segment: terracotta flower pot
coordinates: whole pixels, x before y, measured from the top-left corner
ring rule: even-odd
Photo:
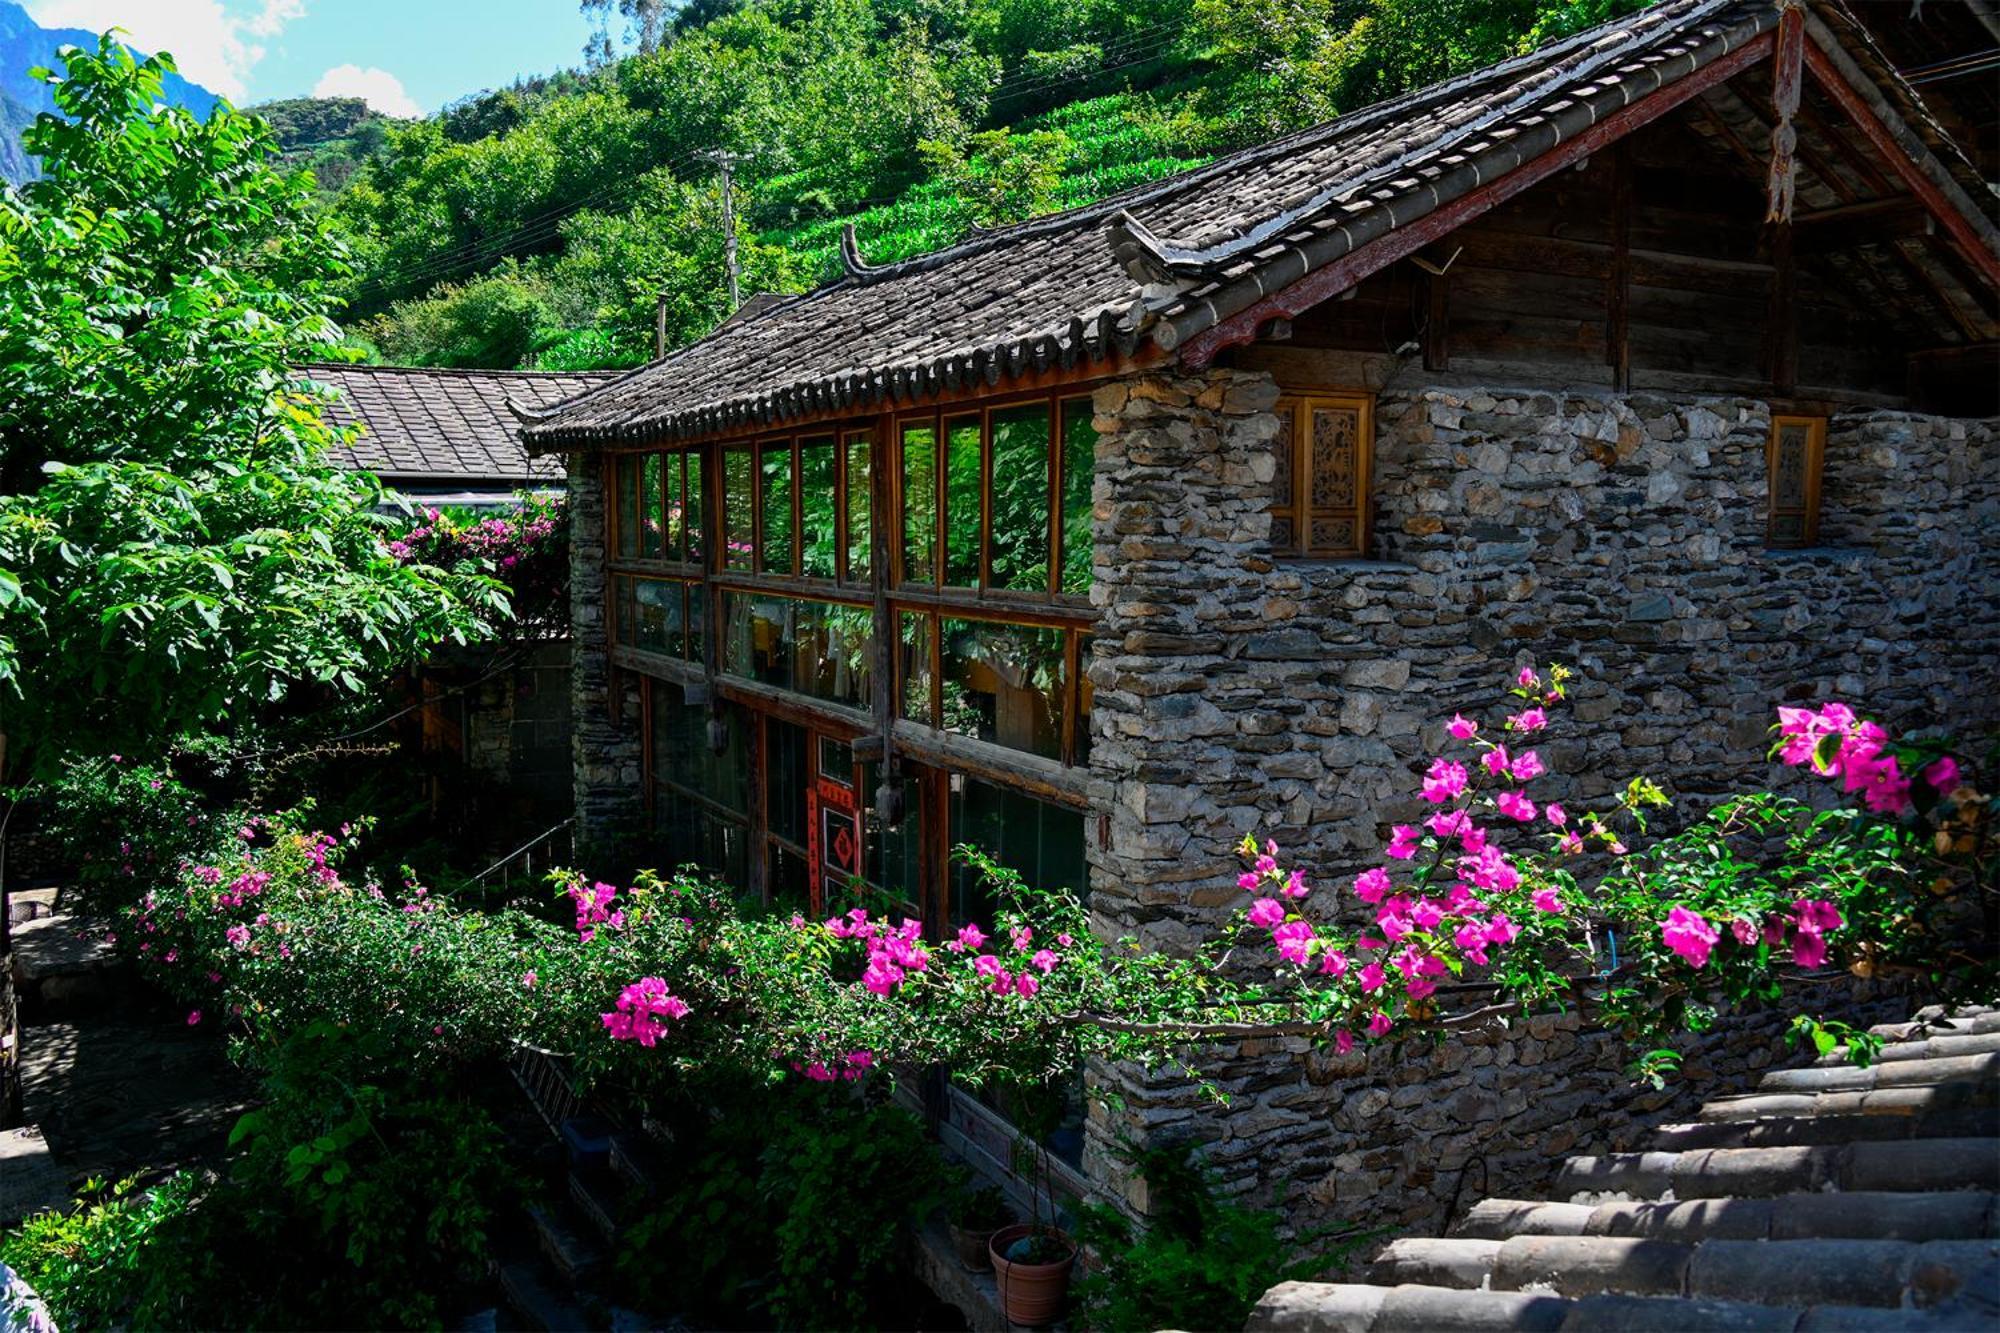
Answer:
[[[954,1223],[949,1223],[948,1227],[960,1265],[971,1272],[989,1271],[991,1267],[989,1244],[994,1229],[988,1227],[966,1228]]]
[[[995,1231],[989,1240],[989,1254],[1005,1317],[1013,1324],[1029,1326],[1047,1325],[1062,1315],[1076,1252],[1075,1244],[1058,1230],[1019,1222]],[[1036,1233],[1049,1237],[1063,1250],[1060,1259],[1038,1263],[1009,1261],[1004,1252],[1019,1239]]]

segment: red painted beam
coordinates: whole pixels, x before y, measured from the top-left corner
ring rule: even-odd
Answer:
[[[1606,118],[1572,140],[1408,224],[1398,227],[1187,340],[1181,349],[1183,363],[1195,368],[1206,367],[1223,348],[1253,341],[1259,327],[1272,318],[1292,318],[1431,243],[1536,184],[1670,112],[1696,96],[1770,56],[1775,37],[1769,32]]]
[[[2000,287],[2000,255],[1996,255],[1957,207],[1916,163],[1818,46],[1809,42],[1805,49],[1806,64],[1815,79],[1918,199],[1923,202],[1973,267],[1996,287]]]

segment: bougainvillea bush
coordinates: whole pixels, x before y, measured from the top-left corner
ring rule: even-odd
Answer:
[[[510,508],[497,513],[449,507],[424,507],[410,528],[388,544],[389,552],[405,565],[484,574],[497,578],[510,589],[513,615],[502,634],[512,638],[547,638],[569,632],[569,565],[567,504],[563,495],[518,494]]]

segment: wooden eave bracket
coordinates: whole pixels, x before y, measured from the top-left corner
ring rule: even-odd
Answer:
[[[870,265],[863,256],[858,241],[855,224],[850,222],[843,225],[840,242],[840,254],[845,272],[850,277],[865,278],[880,272],[879,266]]]

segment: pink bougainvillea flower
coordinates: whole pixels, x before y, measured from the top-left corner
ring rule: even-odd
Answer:
[[[1033,940],[1033,932],[1029,927],[1019,925],[1010,928],[1009,935],[1014,949],[1018,952],[1025,952]]]
[[[1388,873],[1383,867],[1373,867],[1356,878],[1354,888],[1356,896],[1366,903],[1379,904],[1393,886]]]
[[[1795,934],[1792,943],[1792,954],[1795,965],[1809,969],[1817,969],[1827,961],[1828,952],[1824,936],[1815,931],[1801,930]]]
[[[997,956],[989,954],[982,954],[974,959],[974,971],[979,976],[989,978],[1004,974],[1004,965]]]
[[[1719,938],[1719,932],[1700,915],[1683,907],[1675,906],[1670,911],[1662,927],[1662,939],[1669,949],[1695,968],[1702,968],[1709,959],[1712,950]]]
[[[1031,965],[1039,970],[1045,975],[1051,973],[1059,962],[1058,956],[1053,952],[1045,948],[1036,952],[1031,959]]]
[[[1385,941],[1362,933],[1355,941],[1356,950],[1377,950],[1385,947]]]
[[[1386,984],[1386,974],[1380,962],[1370,962],[1359,969],[1357,976],[1360,987],[1365,992],[1371,993],[1380,989]]]
[[[1567,813],[1562,805],[1558,803],[1552,802],[1544,807],[1543,814],[1550,824],[1559,828],[1566,827],[1568,820]]]
[[[1489,944],[1509,944],[1521,933],[1518,928],[1505,913],[1495,913],[1487,923],[1486,938]]]
[[[1505,745],[1500,745],[1489,751],[1482,758],[1482,763],[1493,776],[1505,776],[1511,765],[1512,759]]]
[[[1274,927],[1284,920],[1286,914],[1284,906],[1277,900],[1272,898],[1263,898],[1255,901],[1249,911],[1248,920],[1253,925],[1268,928]]]
[[[1453,810],[1440,812],[1426,820],[1426,826],[1439,836],[1447,838],[1457,836],[1472,826],[1471,817],[1465,810]]]
[[[1411,1001],[1423,1000],[1436,991],[1437,987],[1436,983],[1426,978],[1413,978],[1406,984],[1406,992]]]
[[[1413,858],[1416,852],[1419,833],[1415,827],[1407,825],[1397,825],[1393,828],[1391,841],[1385,849],[1385,854],[1393,859],[1406,860]]]
[[[1470,854],[1476,854],[1484,851],[1488,843],[1487,829],[1469,822],[1460,835],[1460,845],[1463,851]]]
[[[1365,1029],[1372,1038],[1379,1038],[1385,1036],[1393,1028],[1393,1023],[1386,1013],[1381,1011],[1376,1011],[1369,1019]]]
[[[524,988],[533,989],[537,983],[537,973],[533,970],[529,970],[522,975],[521,980],[521,984]]]
[[[1039,992],[1041,981],[1031,972],[1024,970],[1015,979],[1015,989],[1017,994],[1024,998],[1032,998]]]
[[[198,1025],[202,1020],[202,1013],[198,1008],[189,1012],[186,1022],[190,1026]]]
[[[1464,765],[1442,758],[1433,760],[1422,785],[1422,797],[1431,804],[1443,804],[1455,798],[1465,790],[1468,778]]]
[[[1335,1032],[1335,1048],[1337,1053],[1343,1055],[1350,1053],[1354,1046],[1354,1038],[1350,1030],[1341,1029]]]
[[[1283,923],[1273,930],[1274,943],[1281,958],[1296,965],[1303,965],[1308,962],[1315,933],[1313,927],[1302,919]]]
[[[1545,913],[1560,913],[1563,909],[1557,891],[1553,889],[1542,889],[1534,892],[1531,896],[1532,906]]]
[[[978,950],[986,941],[987,937],[976,924],[969,923],[958,930],[956,940],[965,949]]]
[[[1455,714],[1447,724],[1447,731],[1454,738],[1460,740],[1470,739],[1478,730],[1478,723],[1459,714]]]
[[[1759,932],[1757,925],[1747,918],[1737,917],[1730,922],[1732,934],[1739,944],[1747,946],[1752,945],[1756,942]]]
[[[1483,967],[1490,961],[1486,952],[1488,925],[1482,921],[1468,921],[1458,926],[1454,932],[1454,941],[1461,953],[1470,962]]]
[[[1507,722],[1507,729],[1530,735],[1545,728],[1548,720],[1545,711],[1539,707],[1532,707],[1510,717]]]
[[[1240,875],[1237,881],[1240,889],[1253,892],[1257,890],[1263,881],[1263,876],[1255,872],[1246,871]]]
[[[1399,897],[1389,900],[1377,914],[1376,924],[1388,941],[1393,943],[1399,941],[1411,932],[1414,923],[1404,913],[1407,908],[1407,900]]]
[[[1783,943],[1786,931],[1786,923],[1780,918],[1774,916],[1767,918],[1762,931],[1762,940],[1768,945],[1775,947]]]
[[[1532,666],[1523,666],[1516,675],[1516,682],[1519,687],[1525,689],[1531,689],[1539,687],[1539,677]]]
[[[1428,898],[1419,899],[1411,909],[1410,918],[1417,929],[1428,932],[1436,927],[1442,920],[1445,914],[1444,907],[1436,901]]]
[[[1821,932],[1839,929],[1844,925],[1844,921],[1836,905],[1831,900],[1810,900],[1802,898],[1795,901],[1793,905],[1799,929]]]
[[[1538,812],[1534,802],[1517,791],[1509,790],[1500,793],[1495,799],[1496,808],[1503,814],[1520,822],[1532,822],[1536,817]]]
[[[1294,869],[1289,875],[1281,891],[1286,896],[1296,900],[1305,898],[1310,892],[1303,870]]]
[[[1319,971],[1323,974],[1338,977],[1345,975],[1349,969],[1350,961],[1347,955],[1340,950],[1329,948],[1322,953]]]
[[[1959,784],[1959,771],[1955,759],[1947,754],[1922,770],[1921,775],[1928,785],[1938,792],[1948,792],[1954,790]]]
[[[1546,770],[1536,751],[1531,750],[1523,753],[1514,759],[1510,771],[1516,780],[1526,782],[1542,775]]]

